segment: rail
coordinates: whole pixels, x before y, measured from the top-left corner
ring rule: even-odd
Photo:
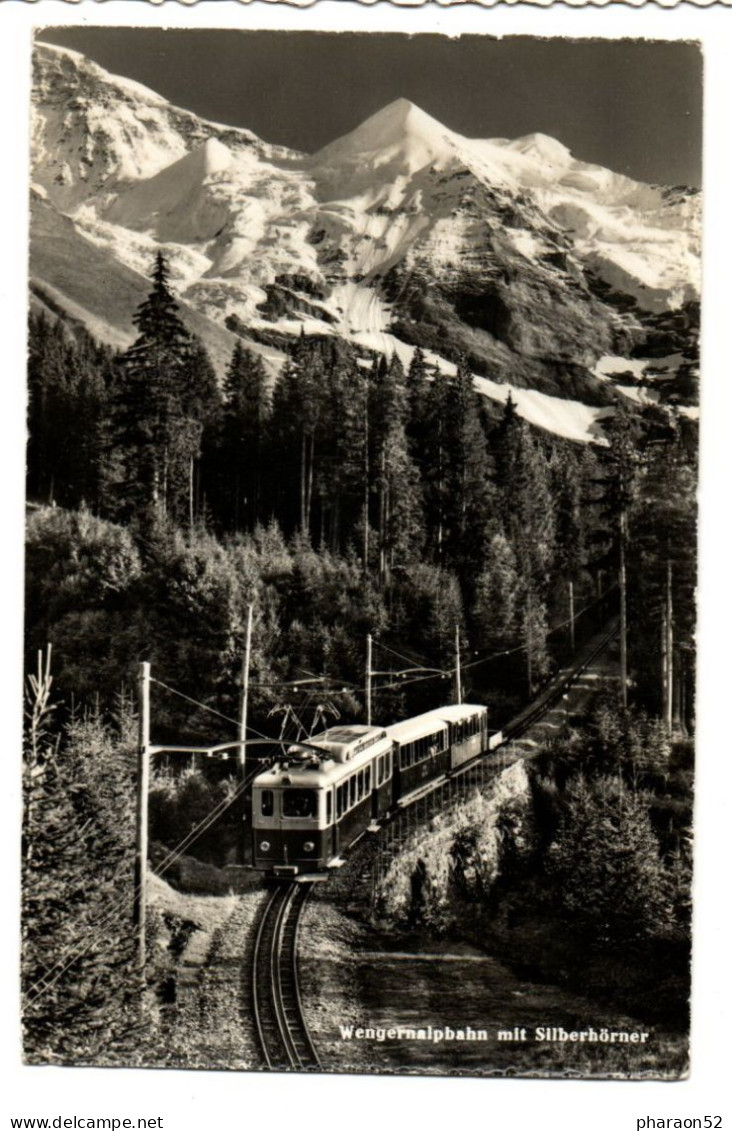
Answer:
[[[264,1062],[268,1070],[318,1070],[321,1066],[304,1017],[300,995],[297,959],[299,932],[302,914],[312,889],[312,884],[295,882],[275,888],[266,905],[257,930],[252,961],[252,996],[253,1014],[258,1041]]]
[[[520,736],[550,709],[566,691],[604,650],[618,633],[618,622],[615,618],[610,626],[594,645],[565,673],[559,675],[528,707],[502,728],[504,743]]]

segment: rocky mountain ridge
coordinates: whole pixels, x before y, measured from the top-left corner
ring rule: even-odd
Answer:
[[[402,98],[312,156],[268,144],[249,131],[204,121],[130,80],[115,77],[77,53],[43,44],[37,46],[33,109],[33,176],[42,223],[36,226],[34,280],[87,310],[95,331],[113,321],[118,339],[129,313],[129,297],[116,318],[109,317],[116,289],[129,291],[133,275],[143,288],[153,253],[161,247],[171,263],[174,283],[185,305],[220,335],[232,326],[266,346],[271,365],[279,364],[295,334],[335,334],[365,350],[408,354],[419,343],[449,364],[464,353],[476,374],[490,382],[603,407],[614,400],[608,381],[592,373],[602,357],[627,357],[643,342],[645,317],[683,308],[698,299],[699,195],[691,190],[646,185],[574,158],[561,143],[538,133],[512,141],[463,138]],[[48,213],[60,213],[72,225],[78,265],[60,269]],[[80,278],[87,258],[102,256],[108,268],[106,314]]]

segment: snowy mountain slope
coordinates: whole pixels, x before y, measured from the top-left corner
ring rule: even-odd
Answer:
[[[137,335],[132,320],[136,309],[149,292],[149,278],[129,268],[86,238],[70,217],[63,215],[35,193],[31,203],[30,276],[32,285],[49,296],[58,307],[66,310],[72,319],[80,322],[101,341],[120,349],[128,348]],[[198,336],[204,344],[217,371],[223,375],[236,342],[236,336],[219,323],[211,321],[187,303],[181,301],[181,317],[190,331]],[[285,359],[279,351],[247,341],[247,347],[261,354],[271,372],[277,372]]]
[[[41,43],[35,49],[32,101],[32,159],[35,180],[47,190],[50,198],[65,211],[75,207],[89,196],[124,182],[149,178],[212,136],[236,149],[252,149],[263,155],[287,156],[287,150],[267,145],[249,131],[209,123],[184,110],[174,107],[154,91],[123,77],[112,75],[78,52]]]
[[[156,249],[163,247],[183,301],[209,325],[233,318],[262,340],[283,343],[299,332],[337,334],[367,349],[392,351],[395,342],[418,343],[449,359],[464,353],[490,396],[498,383],[601,408],[613,401],[612,384],[592,373],[599,357],[627,353],[643,336],[644,311],[674,309],[698,296],[699,197],[690,190],[643,185],[606,169],[579,161],[559,142],[538,133],[512,141],[463,138],[402,98],[310,157],[269,145],[248,131],[205,122],[134,83],[110,75],[75,52],[40,45],[37,52],[33,139],[34,179],[45,194],[47,207],[73,217],[75,235],[122,271],[144,278]],[[118,329],[130,315],[126,300],[113,315]],[[67,278],[59,291],[73,291]]]

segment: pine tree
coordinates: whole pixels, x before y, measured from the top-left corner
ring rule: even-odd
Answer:
[[[44,666],[39,659],[39,673],[29,680],[24,765],[24,812],[22,868],[22,958],[23,1018],[25,1053],[30,1062],[97,1063],[121,1053],[128,1056],[141,1039],[139,1016],[139,982],[133,967],[134,951],[131,922],[134,803],[132,784],[133,749],[128,718],[121,737],[112,737],[97,719],[73,720],[62,730],[54,725],[49,661]]]
[[[555,839],[549,848],[546,860],[548,874],[557,884],[561,905],[577,925],[603,945],[666,935],[673,923],[670,882],[642,795],[634,795],[619,777],[603,778],[591,783],[580,777],[569,782],[564,797],[564,808]]]
[[[667,609],[669,580],[671,592],[674,693],[676,717],[687,726],[693,719],[697,566],[696,561],[696,476],[680,444],[674,442],[670,444],[655,444],[649,451],[636,498],[629,512],[629,525],[633,539],[633,552],[628,557],[628,591],[629,621],[633,627],[630,642],[630,652],[636,685],[645,702],[660,709],[660,694],[663,680],[662,657],[666,646],[661,640]]]
[[[407,402],[407,435],[409,440],[411,453],[417,465],[421,466],[426,453],[425,449],[428,441],[427,422],[430,372],[422,348],[416,347],[407,372],[406,382]]]
[[[555,521],[555,544],[554,567],[561,578],[574,579],[586,562],[586,526],[583,508],[583,497],[582,482],[578,459],[570,448],[555,446],[549,461],[551,491],[554,505]]]
[[[448,534],[449,490],[449,445],[448,408],[451,394],[449,378],[441,371],[437,370],[430,385],[425,406],[425,430],[431,438],[431,450],[424,457],[422,476],[428,550],[434,563],[441,567],[446,563],[446,542]]]
[[[474,386],[472,374],[462,359],[455,377],[448,386],[446,445],[447,472],[446,481],[449,517],[446,543],[447,561],[457,570],[464,585],[471,586],[486,552],[495,505],[494,494],[491,481],[492,468],[481,418],[481,400]]]
[[[522,589],[514,552],[504,533],[499,531],[490,539],[484,564],[475,584],[475,599],[473,609],[473,622],[480,647],[494,651],[515,648],[521,634]]]
[[[112,473],[108,439],[108,420],[114,368],[112,351],[98,344],[80,327],[73,333],[58,319],[53,322],[42,313],[29,319],[27,492],[30,499],[75,507],[84,502],[98,512],[105,507],[108,481]]]
[[[287,532],[297,529],[310,539],[315,495],[316,470],[322,455],[320,443],[324,396],[325,373],[334,360],[328,349],[327,344],[302,338],[284,368],[274,389],[272,405],[272,432],[273,458],[276,462],[279,497],[278,513]]]
[[[551,487],[550,470],[543,448],[531,434],[527,424],[518,417],[515,406],[509,396],[502,419],[494,438],[496,453],[496,480],[499,492],[499,510],[505,532],[514,554],[520,585],[522,611],[519,618],[526,663],[526,674],[529,693],[533,691],[536,679],[548,671],[547,632],[547,601],[556,551],[555,503]]]
[[[373,438],[372,466],[374,471],[374,489],[376,497],[376,526],[378,543],[379,577],[382,585],[388,584],[396,564],[402,567],[419,555],[423,541],[423,523],[419,474],[409,451],[406,428],[408,413],[407,391],[404,370],[398,357],[395,353],[388,363],[383,356],[377,363],[372,383],[369,413],[370,432]]]
[[[636,498],[642,463],[640,423],[624,402],[620,402],[604,427],[608,444],[598,452],[604,479],[605,492],[604,501],[605,514],[611,527],[615,527],[621,515],[626,514]]]
[[[158,251],[152,276],[153,286],[147,298],[138,308],[133,320],[140,336],[121,358],[121,370],[116,408],[117,442],[122,449],[124,464],[121,505],[123,510],[150,509],[162,516],[180,509],[180,501],[189,495],[190,465],[200,443],[201,406],[206,399],[201,390],[210,384],[207,368],[203,362],[199,346],[195,346],[179,315],[179,308],[169,287],[169,270],[162,253]]]
[[[239,340],[234,349],[224,383],[224,405],[222,413],[219,459],[220,468],[219,491],[227,525],[236,530],[253,529],[262,517],[264,467],[269,406],[266,372],[261,357],[246,349]]]

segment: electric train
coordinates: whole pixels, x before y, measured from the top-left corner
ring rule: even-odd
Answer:
[[[387,727],[360,725],[335,726],[301,744],[293,744],[282,758],[254,778],[252,794],[253,867],[271,875],[288,877],[321,873],[341,864],[343,852],[390,811],[422,787],[500,744],[501,735],[488,735],[488,709],[482,705],[464,704],[442,707]]]

